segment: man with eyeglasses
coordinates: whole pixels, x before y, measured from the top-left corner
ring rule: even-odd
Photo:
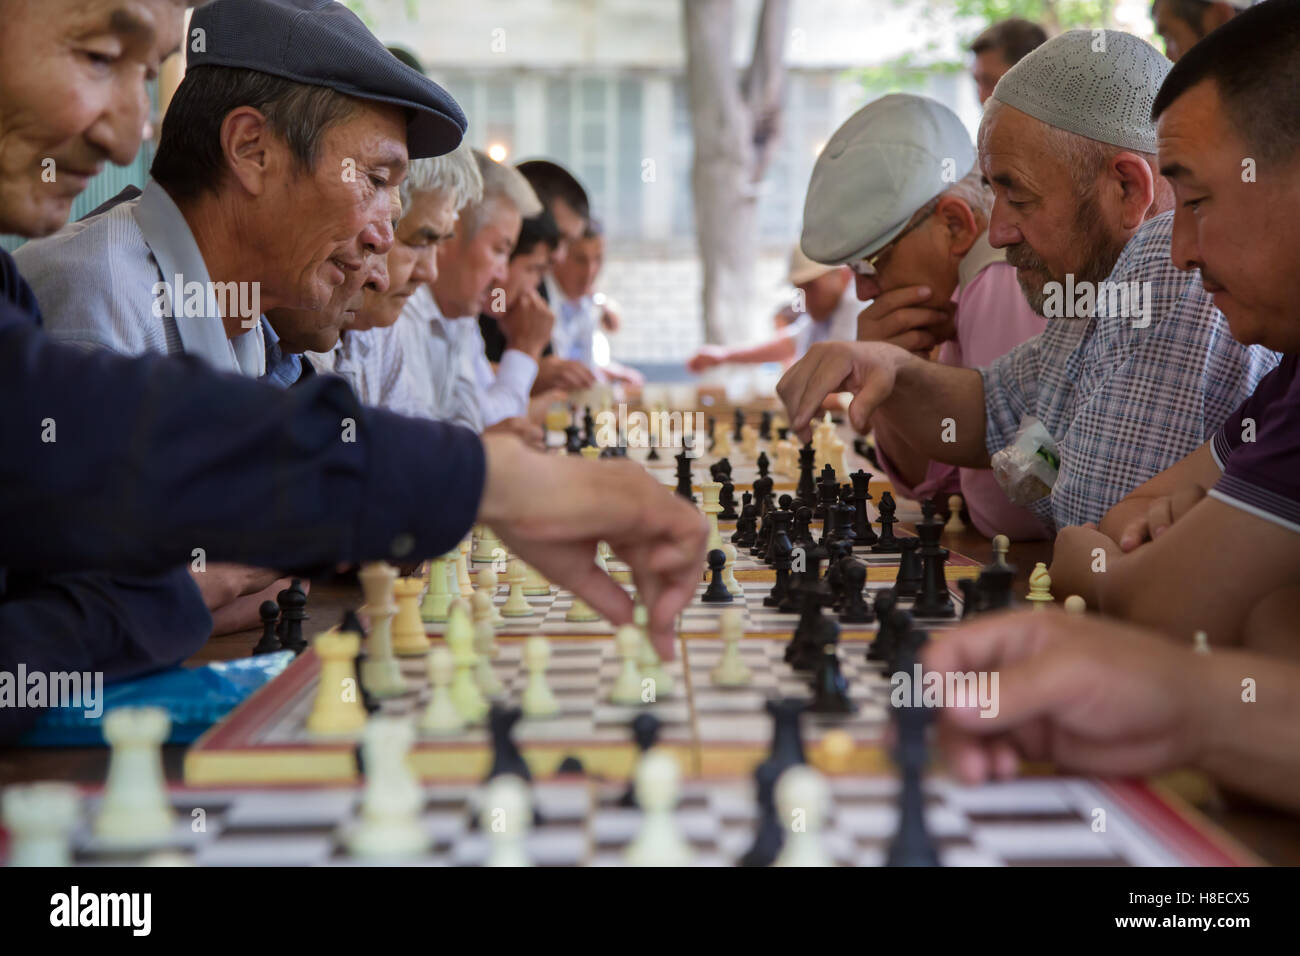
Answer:
[[[857,340],[890,342],[922,358],[965,369],[991,362],[1043,330],[1044,320],[1033,312],[1017,285],[1016,271],[988,241],[986,234],[994,196],[982,181],[970,135],[956,115],[942,104],[922,96],[895,94],[876,100],[853,115],[837,130],[813,169],[804,212],[803,249],[817,261],[846,264],[856,276],[856,299],[870,303],[857,320]],[[914,449],[881,415],[872,423],[880,463],[899,494],[919,501],[961,493],[974,526],[984,535],[1003,534],[1015,540],[1043,539],[1047,530],[1032,513],[1011,503],[989,471],[950,466]]]
[[[995,195],[987,236],[1017,269],[1017,279],[1032,308],[1048,320],[1044,332],[975,371],[925,361],[887,341],[816,345],[777,385],[795,433],[807,439],[812,418],[829,392],[854,391],[848,419],[860,431],[883,422],[920,455],[966,468],[993,469],[1011,500],[1028,505],[1049,530],[1096,522],[1127,493],[1207,441],[1279,360],[1274,352],[1238,343],[1196,275],[1181,272],[1170,262],[1173,192],[1158,170],[1151,105],[1170,65],[1160,53],[1140,39],[1118,31],[1076,31],[1064,33],[1031,52],[1000,80],[983,116],[978,140],[980,169]],[[882,144],[881,157],[900,150],[893,144]]]

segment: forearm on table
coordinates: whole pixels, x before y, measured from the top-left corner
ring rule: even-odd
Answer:
[[[1201,698],[1204,715],[1201,734],[1204,742],[1196,766],[1214,779],[1236,791],[1300,812],[1300,725],[1294,717],[1300,710],[1300,665],[1280,662],[1272,657],[1244,652],[1215,650],[1207,659],[1208,681]]]
[[[985,445],[985,407],[982,378],[977,371],[944,365],[913,357],[902,362],[896,371],[895,386],[890,396],[880,405],[874,418],[895,434],[906,435],[906,442],[914,453],[948,464],[976,468],[989,468],[989,457]]]

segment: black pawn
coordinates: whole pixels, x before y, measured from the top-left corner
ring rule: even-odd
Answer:
[[[901,556],[899,568],[894,585],[895,593],[901,597],[914,597],[919,593],[922,581],[923,571],[918,549],[921,542],[916,538],[903,538],[898,540]]]
[[[742,409],[736,408],[733,413],[733,431],[732,438],[736,443],[742,440],[742,429],[745,423],[745,416]]]
[[[898,598],[892,588],[886,588],[877,595],[873,603],[873,608],[878,624],[877,632],[865,655],[868,662],[885,663],[893,658],[895,638],[893,631],[893,616]]]
[[[259,616],[262,622],[263,630],[262,636],[253,649],[252,654],[259,655],[276,652],[281,649],[276,633],[276,629],[280,611],[279,607],[275,601],[268,600],[259,604]]]
[[[867,567],[855,559],[848,559],[841,572],[844,599],[839,616],[840,622],[851,624],[869,623],[875,620],[872,608],[865,600],[864,591],[867,574]]]
[[[734,598],[723,582],[723,573],[726,562],[726,555],[721,549],[713,549],[708,552],[707,557],[708,568],[711,573],[711,579],[701,599],[704,603],[732,603]]]
[[[731,543],[739,549],[751,547],[755,543],[757,535],[756,507],[752,502],[752,495],[746,491],[743,495],[743,502],[740,515],[737,521],[736,529],[731,538]]]
[[[492,764],[484,782],[502,775],[516,775],[527,781],[532,781],[531,772],[514,739],[513,728],[522,715],[519,707],[507,707],[495,702],[490,708],[488,719],[493,751]]]
[[[897,734],[895,758],[901,773],[898,829],[889,847],[886,864],[890,866],[939,866],[938,851],[926,827],[924,797],[922,779],[927,762],[926,729],[928,714],[924,707],[904,706],[895,709],[895,723]]]
[[[579,758],[575,755],[569,754],[564,757],[556,770],[556,774],[561,776],[566,775],[581,775],[585,774],[585,767]]]
[[[293,651],[295,655],[300,654],[306,649],[307,643],[302,634],[302,623],[310,617],[306,612],[307,596],[301,585],[301,581],[295,578],[287,590],[280,592],[280,605],[283,629],[281,636],[281,648]]]
[[[836,642],[831,639],[821,642],[821,649],[813,682],[812,712],[820,714],[851,714],[856,712],[857,708],[850,698],[847,681],[841,671]],[[824,622],[834,626],[833,620]]]
[[[657,450],[657,446],[652,444],[647,455],[647,461],[656,461],[660,460],[660,456]],[[580,762],[578,766],[581,766]]]
[[[763,440],[768,442],[771,438],[771,432],[773,421],[773,416],[771,410],[765,410],[761,412],[759,431],[759,437]]]
[[[576,426],[571,424],[565,427],[565,449],[568,454],[575,455],[579,454],[582,447],[582,442],[580,434],[580,429]]]
[[[638,715],[631,723],[634,738],[640,755],[642,756],[657,743],[661,728],[661,720],[651,712],[645,712]],[[637,807],[637,803],[635,795],[635,773],[628,785],[627,789],[618,802],[620,806],[629,807]]]
[[[760,451],[756,462],[758,470],[759,476],[764,478],[768,477],[770,464],[770,460],[764,451]]]
[[[674,457],[677,463],[676,477],[677,477],[676,493],[691,503],[695,503],[691,470],[691,461],[686,449]]]
[[[978,614],[982,610],[981,605],[983,597],[977,580],[969,579],[960,579],[957,584],[963,596],[961,619],[964,620]]]

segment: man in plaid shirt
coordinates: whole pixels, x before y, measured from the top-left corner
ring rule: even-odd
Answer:
[[[1042,482],[1030,508],[1052,529],[1095,521],[1130,490],[1201,445],[1278,361],[1274,352],[1237,343],[1196,276],[1179,272],[1170,261],[1172,191],[1157,171],[1151,105],[1170,64],[1142,40],[1116,31],[1073,31],[1054,38],[1026,57],[999,81],[980,128],[979,163],[996,196],[987,236],[994,246],[1003,247],[1031,306],[1048,318],[1047,330],[980,371],[939,366],[883,342],[830,343],[814,347],[777,386],[796,432],[806,438],[812,416],[830,391],[853,391],[849,420],[860,431],[877,414],[930,459],[966,467],[989,468],[992,456],[1013,443],[1028,418],[1037,418],[1060,466]],[[899,312],[925,311],[907,303]]]

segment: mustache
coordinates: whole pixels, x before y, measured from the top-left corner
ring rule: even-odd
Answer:
[[[1022,242],[1006,248],[1005,257],[1007,263],[1019,269],[1046,270],[1046,263],[1026,242]]]

